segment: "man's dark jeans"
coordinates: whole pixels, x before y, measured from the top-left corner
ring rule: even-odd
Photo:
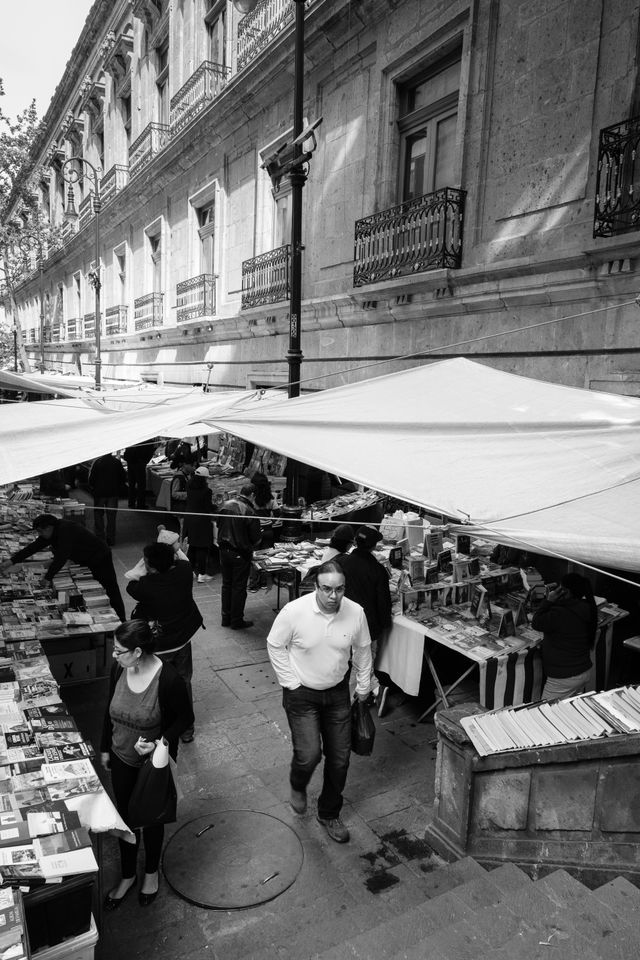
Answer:
[[[221,606],[222,624],[233,627],[242,625],[244,619],[244,610],[247,594],[247,585],[251,567],[251,560],[245,556],[241,556],[237,551],[220,546],[220,562],[222,579],[221,598]]]
[[[116,517],[118,506],[118,496],[94,496],[94,522],[95,534],[109,545],[115,544],[116,528]],[[106,538],[105,535],[105,511],[106,513]]]
[[[315,690],[302,686],[292,690],[283,688],[283,705],[286,712],[292,736],[293,756],[290,771],[290,784],[295,791],[305,791],[310,779],[324,752],[323,786],[318,801],[318,816],[323,819],[334,819],[339,816],[343,802],[343,793],[349,765],[351,742],[351,720],[348,675],[341,683],[327,690]]]
[[[144,463],[128,462],[128,506],[131,508],[144,508],[146,504],[146,473],[147,465]]]

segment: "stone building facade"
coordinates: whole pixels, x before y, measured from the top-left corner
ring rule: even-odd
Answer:
[[[638,93],[639,0],[358,0],[307,0],[305,27],[305,119],[322,119],[303,197],[302,389],[332,387],[350,378],[394,371],[416,361],[462,355],[546,381],[640,394],[637,267],[640,242],[634,149],[640,136]],[[103,376],[231,386],[282,385],[287,379],[291,193],[286,177],[275,194],[263,162],[291,139],[293,86],[293,1],[265,0],[243,18],[228,0],[96,0],[49,108],[33,159],[42,210],[54,222],[64,222],[64,242],[17,289],[19,322],[35,363],[43,336],[47,367],[91,372],[95,352],[94,295],[91,280],[96,248],[93,178],[85,171],[70,188],[65,179],[78,155],[98,169]],[[40,295],[46,321],[40,330]]]

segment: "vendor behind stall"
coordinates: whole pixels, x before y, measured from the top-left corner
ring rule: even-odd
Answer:
[[[101,540],[83,526],[68,520],[60,519],[50,514],[43,514],[36,517],[33,522],[33,528],[38,536],[32,543],[12,555],[9,560],[0,569],[25,560],[34,554],[48,548],[52,551],[53,557],[45,576],[50,582],[68,560],[81,565],[88,567],[94,578],[103,586],[112,607],[121,621],[126,619],[124,604],[119,590],[110,548]]]
[[[532,627],[543,632],[542,657],[546,680],[542,695],[543,701],[567,697],[584,691],[592,668],[591,651],[594,646],[597,626],[597,610],[590,582],[580,574],[570,573],[562,578],[560,586],[550,592],[548,599],[542,602],[532,617]]]

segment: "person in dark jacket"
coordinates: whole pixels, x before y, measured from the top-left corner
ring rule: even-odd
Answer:
[[[127,592],[138,602],[134,612],[134,617],[156,622],[157,631],[156,654],[163,661],[171,663],[186,684],[190,701],[193,702],[191,684],[193,669],[191,639],[204,622],[193,596],[193,572],[190,562],[177,559],[173,547],[168,544],[155,542],[144,547],[143,553],[147,574],[138,580],[129,582]],[[194,738],[193,727],[182,733],[182,742],[191,742]]]
[[[163,662],[154,653],[155,640],[146,620],[133,620],[122,624],[115,632],[108,704],[104,719],[100,748],[102,766],[111,772],[112,785],[118,812],[127,823],[129,804],[140,768],[162,737],[168,742],[170,755],[176,760],[180,735],[193,724],[193,712],[184,682],[171,665]],[[140,905],[146,906],[153,902],[158,892],[158,870],[164,835],[164,824],[153,824],[142,828],[145,857],[145,872],[139,896]],[[140,830],[135,830],[136,845],[120,840],[121,880],[106,898],[105,906],[109,911],[118,908],[136,883],[136,864],[140,840]]]
[[[568,697],[585,691],[592,667],[591,651],[594,647],[597,627],[597,610],[590,581],[578,574],[570,573],[563,577],[558,587],[550,592],[548,599],[541,603],[532,618],[532,627],[543,632],[542,657],[546,680],[542,695],[543,701]]]
[[[38,535],[36,540],[11,556],[9,563],[19,563],[36,553],[50,547],[53,557],[44,578],[51,581],[68,560],[87,567],[93,576],[104,588],[110,603],[120,620],[126,620],[124,603],[119,589],[110,548],[101,540],[84,527],[71,521],[60,519],[50,514],[41,514],[33,520],[33,528]]]
[[[187,496],[187,487],[190,480],[194,474],[196,467],[195,459],[191,458],[183,460],[179,465],[175,461],[171,463],[172,469],[178,467],[177,471],[170,481],[170,500],[171,508],[172,512],[184,510]]]
[[[110,453],[97,458],[93,463],[89,473],[89,485],[93,495],[94,503],[94,527],[96,535],[101,539],[105,541],[105,519],[104,515],[106,509],[106,541],[109,546],[115,545],[116,517],[120,492],[125,490],[127,482],[127,476],[123,465],[119,458]]]
[[[261,532],[260,521],[255,512],[253,500],[254,488],[252,484],[244,484],[238,496],[227,501],[222,505],[218,522],[218,540],[222,578],[221,602],[222,612],[222,626],[229,626],[236,631],[253,626],[252,621],[244,620],[244,610],[247,593],[247,585],[250,572],[253,552],[261,542]]]
[[[392,625],[392,605],[387,571],[371,553],[383,536],[375,527],[363,525],[355,533],[355,549],[349,553],[337,554],[334,558],[345,572],[346,586],[345,596],[363,607],[371,636],[372,654],[372,661],[374,668],[379,647],[388,635]],[[380,688],[379,684],[372,676],[372,687],[378,703],[378,712],[381,716],[385,706],[387,687]]]
[[[188,558],[200,584],[214,579],[207,572],[207,565],[210,553],[213,546],[213,531],[212,522],[209,514],[213,513],[212,492],[207,482],[210,473],[206,467],[197,467],[193,476],[187,483],[187,494],[185,506],[186,512],[183,524],[183,536],[188,538]]]
[[[156,443],[153,439],[145,442],[127,447],[124,451],[123,458],[127,464],[128,498],[128,508],[146,509],[146,490],[147,482],[146,471],[147,465],[153,456],[156,448]]]

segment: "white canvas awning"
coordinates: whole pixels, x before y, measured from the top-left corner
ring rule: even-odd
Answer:
[[[210,432],[216,428],[202,422],[204,414],[209,419],[222,410],[250,407],[264,401],[261,391],[225,391],[209,395],[198,390],[187,394],[164,391],[162,397],[152,393],[126,395],[118,391],[117,400],[104,396],[0,405],[0,485],[35,476],[141,442],[155,436],[186,437]]]
[[[396,497],[495,532],[501,537],[578,560],[640,572],[640,553],[637,544],[640,521],[640,399],[601,393],[531,380],[461,358],[440,362],[295,399],[279,405],[265,404],[248,411],[227,411],[211,420],[216,426],[252,442]]]

